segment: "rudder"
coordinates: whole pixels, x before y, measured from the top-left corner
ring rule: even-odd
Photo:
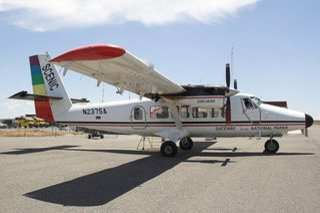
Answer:
[[[62,97],[62,100],[53,100],[49,99],[39,100],[35,100],[35,108],[37,117],[39,117],[51,122],[54,122],[61,114],[69,109],[73,105],[70,99],[58,73],[54,65],[50,62],[51,58],[49,54],[44,54],[40,55],[29,56],[33,90],[34,94],[41,95],[53,96]]]

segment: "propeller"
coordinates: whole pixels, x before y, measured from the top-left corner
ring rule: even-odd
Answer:
[[[230,98],[228,95],[226,105],[226,123],[231,123],[231,107]],[[226,82],[227,88],[226,92],[229,93],[230,83],[230,64],[227,63],[226,66]]]

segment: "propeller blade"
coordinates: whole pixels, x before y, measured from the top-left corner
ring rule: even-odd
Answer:
[[[226,67],[226,84],[229,89],[230,86],[230,66],[227,62]]]
[[[231,106],[230,99],[228,96],[226,104],[226,117],[225,115],[226,119],[226,123],[231,123]]]
[[[234,79],[234,89],[238,90],[237,89],[237,81],[238,80]]]

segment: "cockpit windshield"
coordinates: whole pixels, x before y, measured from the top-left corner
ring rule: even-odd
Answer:
[[[259,106],[262,102],[261,99],[260,99],[257,97],[253,96],[249,98],[255,103],[255,104]]]

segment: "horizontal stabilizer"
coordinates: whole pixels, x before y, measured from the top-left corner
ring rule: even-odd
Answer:
[[[29,100],[35,100],[39,101],[52,99],[50,100],[59,100],[63,99],[63,97],[51,96],[44,95],[30,94],[26,92],[28,91],[21,91],[9,97],[11,99]],[[85,98],[80,99],[72,98],[71,99],[72,103],[86,103],[91,102]]]
[[[23,91],[19,92],[9,97],[10,99],[14,99],[29,100],[40,100],[38,101],[52,99],[56,100],[63,99],[63,97],[49,96],[45,95],[31,94],[27,93],[27,91]]]

